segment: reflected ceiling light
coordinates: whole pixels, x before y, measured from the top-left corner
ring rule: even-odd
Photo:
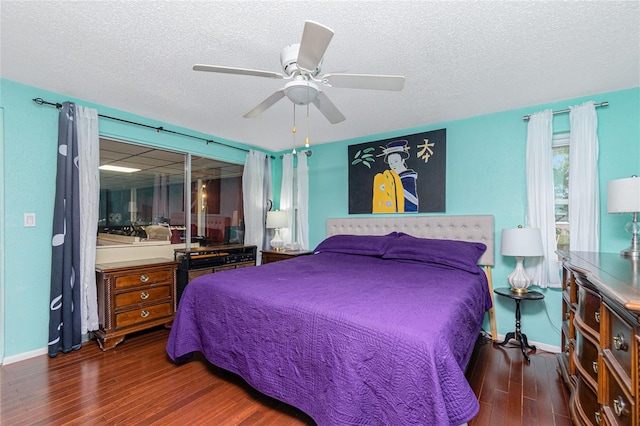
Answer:
[[[104,170],[117,172],[128,173],[137,172],[141,170],[141,169],[125,167],[119,166],[107,165],[98,166],[100,170]]]

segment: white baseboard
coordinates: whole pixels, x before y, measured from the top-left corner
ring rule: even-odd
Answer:
[[[7,365],[39,356],[48,354],[48,347],[43,348],[6,357],[0,360],[0,365]],[[89,333],[82,335],[82,344],[88,341],[93,339],[93,333],[89,332]]]
[[[48,351],[47,347],[43,348],[6,357],[2,361],[2,365],[8,365],[17,362],[32,358],[43,355],[47,355]]]

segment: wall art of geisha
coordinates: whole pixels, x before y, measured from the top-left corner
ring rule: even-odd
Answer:
[[[446,128],[427,132],[348,146],[349,172],[349,214],[381,213],[445,212],[446,176]]]

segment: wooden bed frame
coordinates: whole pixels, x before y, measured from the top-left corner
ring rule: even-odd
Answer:
[[[491,269],[495,262],[495,242],[494,219],[493,215],[454,215],[450,216],[418,216],[333,218],[327,219],[327,237],[338,234],[363,235],[385,235],[391,232],[402,232],[419,238],[459,240],[483,243],[488,247],[477,263],[482,266],[487,278],[488,285],[492,300],[492,308],[488,311],[492,340],[497,340],[497,331],[494,302]]]

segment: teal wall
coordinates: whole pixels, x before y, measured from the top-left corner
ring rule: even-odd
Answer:
[[[40,97],[50,102],[76,101],[86,106],[96,107],[101,114],[165,128],[212,140],[210,136],[109,108],[98,106],[62,95],[0,79],[1,106],[4,111],[3,177],[4,183],[3,247],[4,255],[4,308],[2,312],[4,327],[4,358],[47,347],[48,337],[48,313],[51,255],[50,242],[51,238],[55,189],[58,113],[54,107],[37,105],[32,99]],[[243,165],[247,152],[168,133],[101,118],[99,122],[101,136],[179,150]],[[23,227],[23,213],[36,213],[36,227],[28,228]],[[221,142],[246,149],[251,148],[222,138],[212,138]]]
[[[608,101],[609,107],[598,108],[599,168],[601,207],[601,251],[618,252],[629,245],[630,237],[623,229],[630,216],[608,215],[606,211],[606,181],[640,174],[640,87],[629,90],[602,94],[454,121],[315,146],[310,160],[310,239],[312,247],[325,237],[325,219],[331,217],[346,217],[348,213],[348,168],[347,149],[348,145],[389,138],[443,128],[447,128],[447,141],[446,214],[490,214],[495,216],[496,264],[493,270],[493,283],[495,288],[507,285],[506,276],[515,268],[515,259],[499,256],[501,229],[524,224],[526,203],[525,152],[527,125],[522,116],[549,108],[560,110],[590,100],[597,102]],[[560,347],[561,291],[546,289],[544,303],[523,303],[523,327],[530,340]],[[514,330],[514,310],[513,301],[496,299],[496,310],[499,335]],[[554,132],[569,131],[569,114],[554,115]]]
[[[523,223],[525,208],[525,181],[524,168],[526,125],[521,116],[547,108],[562,109],[586,100],[609,101],[611,106],[598,109],[599,125],[601,198],[606,201],[606,181],[640,173],[640,88],[627,90],[510,111],[312,147],[313,155],[308,158],[310,170],[310,239],[312,248],[324,238],[327,217],[347,217],[347,145],[441,128],[447,128],[447,214],[493,214],[496,220],[496,237],[499,241],[501,229]],[[52,107],[36,105],[31,99],[39,97],[52,102],[70,100],[98,108],[100,113],[168,128],[207,138],[213,137],[145,118],[5,80],[0,79],[0,106],[4,111],[4,134],[2,176],[4,203],[1,221],[3,263],[4,307],[0,324],[4,324],[4,357],[45,349],[47,343],[51,229],[55,182],[55,165],[58,111]],[[174,149],[237,163],[244,163],[245,152],[108,120],[100,119],[100,133],[104,136]],[[523,327],[531,340],[558,346],[560,309],[559,291],[547,290],[545,304],[526,304],[523,311]],[[630,218],[606,215],[606,203],[602,203],[602,250],[617,252],[628,245],[629,239],[622,228]],[[507,301],[497,300],[498,332],[504,334],[513,329],[513,307]],[[493,272],[494,287],[505,285],[505,278],[514,266],[513,259],[502,259],[496,244],[497,262]],[[274,194],[278,205],[280,163],[277,152],[272,163],[274,174]],[[36,212],[37,226],[33,228],[22,227],[24,212]],[[568,115],[555,117],[555,131],[568,130]],[[230,140],[217,140],[244,148],[248,147]],[[546,304],[552,323],[543,309]]]

